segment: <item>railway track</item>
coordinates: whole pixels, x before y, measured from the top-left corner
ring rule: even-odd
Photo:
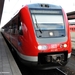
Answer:
[[[34,71],[34,70],[33,70],[31,75],[68,75],[62,71],[61,70],[57,68],[58,69],[46,70],[35,70],[35,73]]]
[[[60,73],[62,75],[68,75],[66,73],[58,68],[57,69]]]
[[[68,74],[59,69],[55,69],[47,70],[38,70],[31,68],[33,69],[29,68],[25,67],[27,68],[23,67],[25,68],[21,67],[23,68],[22,73],[24,75],[68,75]],[[70,75],[72,75],[71,73]]]

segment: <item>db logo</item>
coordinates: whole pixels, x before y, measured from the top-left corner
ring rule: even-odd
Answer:
[[[53,44],[52,43],[51,48],[57,48],[57,44]]]

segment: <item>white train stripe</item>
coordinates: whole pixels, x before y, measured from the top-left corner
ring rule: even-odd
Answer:
[[[23,59],[27,61],[36,62],[38,61],[38,56],[30,56],[24,55],[20,53],[17,51],[18,55]]]
[[[68,58],[72,57],[71,56],[71,53],[68,53]]]

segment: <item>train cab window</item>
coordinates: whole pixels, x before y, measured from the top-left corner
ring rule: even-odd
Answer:
[[[63,14],[61,10],[57,10],[53,9],[52,11],[52,9],[48,10],[38,10],[40,9],[37,10],[31,9],[31,13],[34,26],[37,37],[37,38],[41,38],[42,37],[43,38],[48,38],[52,37],[50,38],[55,37],[53,38],[58,37],[65,37],[66,35],[65,29],[66,31],[65,26],[65,22],[63,16]],[[52,36],[49,35],[50,30],[52,32],[53,32],[54,35]],[[40,36],[41,36],[41,37],[40,37]]]

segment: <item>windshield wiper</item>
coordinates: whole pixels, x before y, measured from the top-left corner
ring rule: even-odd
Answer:
[[[42,32],[42,31],[39,26],[37,22],[36,16],[34,14],[34,18],[36,23],[36,26],[39,30],[41,34]]]

